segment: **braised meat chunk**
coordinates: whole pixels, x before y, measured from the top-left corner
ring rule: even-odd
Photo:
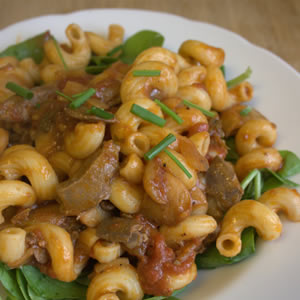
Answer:
[[[109,198],[111,190],[111,182],[117,171],[120,163],[118,161],[120,148],[113,141],[103,142],[103,147],[96,152],[84,162],[74,175],[69,179],[59,184],[57,188],[58,201],[61,203],[64,210],[67,215],[77,215],[83,211],[87,210],[94,207],[102,200]]]
[[[115,217],[104,219],[98,226],[97,231],[97,235],[102,239],[107,241],[112,242],[122,243],[132,255],[141,256],[145,254],[146,249],[148,245],[149,237],[151,226],[144,221],[140,218],[134,218],[132,219],[128,218]]]
[[[232,206],[236,203],[240,201],[243,193],[242,189],[231,164],[225,161],[218,156],[216,156],[211,163],[209,168],[206,174],[206,193],[208,204],[208,214],[211,215],[217,219],[221,219],[226,211]]]

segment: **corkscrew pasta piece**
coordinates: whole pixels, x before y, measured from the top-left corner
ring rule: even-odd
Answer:
[[[47,223],[38,223],[25,228],[26,232],[31,232],[38,235],[40,237],[46,242],[45,246],[51,258],[51,267],[57,279],[66,282],[70,282],[76,279],[78,274],[75,273],[74,268],[74,252],[73,245],[70,234],[65,230],[58,226]]]
[[[59,175],[63,176],[69,174],[72,167],[75,161],[71,156],[64,151],[57,151],[49,156],[48,160],[51,165],[58,176]]]
[[[269,190],[265,193],[257,200],[262,203],[268,207],[276,213],[282,212],[286,215],[289,220],[296,222],[300,222],[300,196],[299,192],[295,189],[291,189],[284,187],[280,187]]]
[[[121,26],[117,24],[111,24],[108,29],[108,35],[107,39],[99,35],[92,32],[84,32],[87,37],[89,44],[91,48],[92,52],[100,56],[105,55],[111,50],[117,46],[121,44],[122,44],[124,36],[124,28]]]
[[[18,260],[24,255],[26,248],[25,237],[26,239],[26,231],[20,228],[12,227],[11,228],[7,228],[0,231],[0,258],[1,262],[3,262],[8,265],[12,264]]]
[[[149,140],[151,148],[152,147],[156,145],[170,134],[177,136],[177,133],[170,129],[165,126],[161,128],[155,125],[150,124],[148,125],[142,126],[139,130],[139,132],[147,136]],[[177,150],[178,150],[178,139],[175,140],[171,145],[168,146],[172,149]]]
[[[111,187],[111,194],[109,200],[122,212],[132,214],[136,213],[139,211],[142,200],[143,200],[144,192],[141,187],[127,182],[126,180],[121,177],[118,177],[113,180]]]
[[[187,107],[180,107],[175,110],[175,111],[180,117],[183,121],[183,123],[182,124],[178,124],[174,119],[170,117],[166,117],[166,123],[165,127],[166,127],[174,132],[178,134],[181,134],[189,130],[190,128],[198,123],[203,123],[207,124],[208,122],[206,116],[200,111],[196,109]]]
[[[8,131],[2,128],[0,128],[0,155],[2,154],[7,147],[8,145],[9,139],[9,135]]]
[[[205,89],[201,87],[193,86],[186,86],[178,88],[177,96],[181,98],[189,101],[203,108],[203,109],[210,110],[212,106],[212,101],[209,95]]]
[[[140,64],[144,62],[160,62],[165,64],[172,68],[176,74],[178,73],[180,69],[180,65],[178,61],[178,55],[175,53],[165,48],[159,47],[152,47],[150,48],[145,50],[137,56],[134,62],[134,66]]]
[[[283,227],[277,214],[265,205],[255,200],[243,200],[230,208],[225,215],[221,225],[221,230],[216,242],[216,245],[221,255],[228,257],[233,257],[240,253],[242,244],[241,239],[241,234],[244,229],[248,227],[254,227],[261,238],[265,240],[272,240],[277,239],[280,235]]]
[[[244,102],[252,99],[249,97],[242,97],[232,93],[228,93],[226,82],[222,72],[219,67],[211,66],[207,68],[207,74],[205,80],[205,85],[207,89],[208,93],[211,98],[212,102],[212,108],[219,112],[223,111],[240,102]]]
[[[115,116],[119,122],[115,123],[111,125],[111,133],[113,138],[119,141],[125,141],[131,133],[136,133],[142,124],[150,124],[139,117],[135,115],[130,112],[132,105],[135,104],[139,105],[157,115],[160,117],[163,117],[162,111],[158,105],[150,99],[146,98],[139,98],[122,104],[116,113]]]
[[[23,86],[27,88],[32,88],[34,84],[34,80],[29,72],[20,67],[20,63],[19,62],[16,58],[12,57],[1,57],[0,60],[0,102],[4,101],[6,99],[14,94],[13,92],[7,89],[6,88],[6,84],[9,82],[13,82],[19,85]]]
[[[222,122],[222,128],[224,132],[226,137],[230,136],[235,135],[239,128],[243,126],[247,121],[252,120],[261,119],[266,120],[266,118],[259,112],[256,109],[252,108],[250,112],[246,115],[241,115],[241,111],[246,108],[246,106],[241,104],[237,104],[233,106],[226,110],[221,112],[220,117],[220,118]]]
[[[205,157],[208,152],[209,147],[210,143],[210,136],[208,132],[207,131],[203,131],[195,134],[188,138],[196,145],[198,151],[201,155]]]
[[[158,156],[160,158],[163,165],[166,171],[173,175],[177,178],[185,185],[187,189],[191,189],[192,188],[196,185],[197,179],[197,173],[187,162],[186,158],[181,154],[171,149],[168,149],[182,164],[188,171],[191,175],[191,178],[187,177],[185,173],[178,166],[174,161],[173,159],[168,156],[165,152],[161,152]],[[146,172],[147,172],[145,169],[145,176],[147,175]]]
[[[98,240],[94,245],[92,248],[91,253],[90,255],[100,263],[109,263],[120,257],[122,255],[122,251],[121,247],[119,243],[114,243]]]
[[[41,68],[40,72],[41,80],[46,83],[51,83],[55,82],[60,79],[63,79],[66,75],[67,73],[63,66],[59,64],[48,64]]]
[[[249,82],[245,81],[241,83],[230,89],[229,90],[229,94],[231,95],[235,102],[245,102],[250,101],[253,97],[253,91],[254,91],[253,87]]]
[[[187,269],[184,273],[173,275],[169,275],[167,280],[169,289],[173,291],[181,289],[189,284],[194,280],[196,279],[197,275],[197,267],[195,263],[193,263],[190,268]]]
[[[203,83],[207,73],[206,68],[203,66],[191,66],[180,71],[180,72],[178,75],[178,80],[179,88],[186,86],[190,86],[195,84],[199,84]]]
[[[237,152],[242,156],[248,153],[252,150],[257,148],[266,147],[272,147],[276,141],[277,135],[276,125],[275,124],[263,119],[258,119],[254,120],[250,120],[245,123],[238,131],[235,137],[235,143]]]
[[[83,68],[88,65],[91,55],[91,49],[87,38],[85,34],[81,28],[76,24],[70,24],[66,29],[66,35],[69,40],[71,44],[71,54],[58,45],[64,61],[69,69],[72,70],[76,69]],[[63,67],[63,62],[59,55],[55,43],[54,39],[50,39],[44,43],[44,47],[45,53],[47,57],[50,62],[56,65],[62,65]]]
[[[122,82],[120,94],[121,94],[121,99],[123,103],[136,99],[145,97],[149,99],[154,89],[158,90],[163,97],[171,97],[175,95],[177,91],[178,87],[178,80],[176,75],[172,68],[165,64],[161,62],[147,61],[149,62],[143,62],[137,65],[134,65],[126,75]],[[138,70],[159,70],[161,75],[157,76],[151,77],[138,76],[134,76],[134,71]]]
[[[128,155],[124,161],[122,163],[120,169],[120,175],[124,178],[130,183],[136,184],[140,184],[142,182],[144,171],[144,164],[142,160],[137,154],[133,153],[129,155]]]
[[[188,59],[190,59],[199,62],[206,67],[211,66],[219,67],[223,65],[225,56],[224,50],[220,48],[218,48],[211,46],[199,41],[193,40],[186,40],[186,41],[182,43],[179,49],[179,54]]]
[[[121,264],[119,265],[113,265],[105,269],[101,272],[96,274],[92,280],[88,288],[87,295],[87,300],[109,300],[113,299],[136,300],[142,300],[144,295],[141,286],[139,282],[138,275],[134,267],[128,264]],[[117,296],[119,294],[121,298]]]
[[[51,200],[55,199],[56,191],[56,187],[58,180],[56,175],[53,169],[45,157],[40,154],[33,148],[29,146],[25,145],[17,145],[9,148],[5,151],[0,159],[0,173],[7,179],[17,179],[22,176],[26,176],[30,182],[36,194],[38,201]]]
[[[273,171],[278,171],[282,164],[282,157],[276,149],[272,148],[260,148],[252,150],[252,151],[239,158],[235,166],[235,170],[238,177],[240,181],[253,169],[269,168]]]
[[[16,180],[0,180],[0,192],[1,196],[0,205],[0,224],[4,222],[4,219],[2,215],[2,211],[6,208],[10,206],[14,206],[29,207],[36,202],[36,195],[32,187],[24,182]]]
[[[128,135],[128,136],[122,144],[121,142],[121,152],[126,155],[135,154],[136,154],[141,157],[143,157],[146,152],[150,149],[150,142],[147,136],[144,134],[140,132],[135,132]]]
[[[88,227],[95,227],[103,220],[111,216],[110,213],[104,210],[99,206],[97,206],[81,213],[78,217],[78,218],[80,222]]]
[[[99,148],[103,140],[105,131],[105,123],[103,122],[94,123],[90,123],[78,122],[73,131],[67,133],[64,138],[64,143],[65,151],[75,159],[85,159]]]
[[[214,232],[217,228],[217,224],[213,217],[206,215],[194,215],[188,217],[184,220],[178,224],[173,226],[168,226],[164,225],[160,227],[159,232],[164,236],[166,241],[169,246],[175,243],[180,243],[180,242],[199,238],[207,235]]]

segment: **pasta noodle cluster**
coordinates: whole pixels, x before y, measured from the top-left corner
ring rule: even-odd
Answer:
[[[300,194],[294,189],[279,187],[267,191],[255,199],[250,194],[246,200],[241,197],[246,190],[244,184],[250,173],[264,168],[274,173],[282,168],[284,161],[279,151],[274,148],[277,137],[277,126],[254,109],[244,105],[253,98],[253,86],[245,80],[229,88],[221,68],[225,59],[225,50],[194,40],[184,40],[177,53],[156,45],[139,53],[131,65],[121,62],[119,58],[124,36],[124,27],[114,24],[109,26],[107,38],[93,32],[85,32],[78,24],[70,24],[65,31],[69,44],[59,44],[50,36],[43,43],[45,57],[39,65],[30,57],[19,61],[13,57],[0,58],[0,142],[0,260],[12,268],[31,263],[49,276],[65,282],[75,281],[86,266],[95,261],[87,292],[87,300],[142,300],[145,294],[168,296],[187,285],[197,277],[197,268],[193,258],[215,241],[218,252],[224,257],[234,257],[241,252],[243,230],[252,226],[263,240],[273,240],[280,237],[283,228],[278,213],[283,211],[291,221],[300,222]],[[223,139],[233,137],[238,158],[235,166],[224,160],[228,149]],[[25,100],[5,87],[8,81],[34,92],[32,100]],[[92,75],[86,72],[90,62],[98,59],[100,63],[91,67],[111,65],[100,74]],[[32,87],[43,80],[40,91]],[[133,112],[136,106],[142,113]]]

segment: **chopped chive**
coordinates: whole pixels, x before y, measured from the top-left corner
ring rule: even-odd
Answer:
[[[81,96],[87,92],[85,90],[84,92],[78,93],[71,96],[73,98],[76,98]],[[72,99],[72,100],[73,100],[74,99]]]
[[[70,107],[74,109],[79,107],[83,104],[92,96],[96,93],[96,90],[93,88],[89,88],[85,93],[78,97],[69,104]]]
[[[13,82],[7,82],[6,86],[5,87],[16,94],[17,95],[23,97],[28,100],[32,99],[34,95],[33,92]]]
[[[131,108],[130,112],[143,119],[160,127],[162,127],[165,125],[166,121],[167,120],[165,120],[144,108],[136,104],[133,104]]]
[[[252,111],[252,107],[248,106],[246,107],[240,111],[240,115],[242,116],[246,116],[247,115]]]
[[[62,97],[72,102],[74,99],[73,100],[70,96],[66,95],[63,93],[59,91],[56,91],[56,95],[57,94]]]
[[[61,50],[57,41],[54,37],[55,36],[52,36],[53,42],[54,40],[54,44],[56,48],[56,49],[61,61],[62,61],[63,65],[66,71],[67,69],[68,71],[68,67],[63,57]]]
[[[227,86],[228,90],[229,89],[241,83],[247,79],[249,78],[252,73],[252,71],[250,67],[248,67],[246,71],[240,75],[226,82]]]
[[[114,118],[114,114],[110,113],[111,112],[106,112],[106,111],[100,108],[98,108],[94,106],[92,106],[91,109],[87,110],[87,113],[90,114],[91,114],[103,119],[112,119]]]
[[[182,163],[167,149],[164,149],[164,152],[179,166],[186,175],[188,178],[192,178],[192,176]]]
[[[119,51],[122,50],[123,46],[122,44],[118,46],[117,46],[111,50],[105,55],[110,56],[111,56],[115,54]]]
[[[134,70],[133,72],[133,76],[138,77],[143,76],[147,77],[156,76],[160,76],[161,72],[160,70]]]
[[[249,184],[254,178],[258,173],[259,171],[257,169],[253,169],[243,180],[241,183],[241,187],[243,188],[244,192],[246,188]]]
[[[183,102],[186,106],[194,108],[199,110],[205,115],[209,117],[215,117],[217,113],[209,111],[187,100],[183,100]]]
[[[258,171],[254,179],[255,197],[256,201],[261,195],[261,173],[262,172]]]
[[[107,69],[108,66],[106,65],[101,64],[103,65],[89,66],[88,65],[85,69],[86,72],[90,74],[94,74],[94,75],[98,74],[102,72],[106,69]]]
[[[39,109],[41,106],[40,102],[39,104],[38,102],[35,106],[36,109]]]
[[[225,79],[225,74],[226,76],[225,71],[225,67],[223,64],[220,68],[220,69],[222,72]]]
[[[166,137],[159,143],[147,152],[144,156],[145,159],[147,160],[151,160],[162,151],[172,143],[175,141],[176,141],[176,137],[172,134],[170,134]]]
[[[159,105],[163,112],[164,112],[174,119],[178,124],[182,124],[183,122],[183,120],[173,111],[167,106],[157,99],[155,99],[154,102]]]

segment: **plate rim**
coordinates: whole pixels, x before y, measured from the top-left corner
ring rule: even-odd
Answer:
[[[180,19],[183,21],[191,23],[199,23],[224,32],[233,36],[249,46],[253,47],[260,51],[272,56],[273,58],[286,67],[292,72],[300,79],[300,73],[291,65],[278,55],[267,49],[254,43],[249,41],[248,39],[241,35],[228,29],[215,24],[194,19],[190,19],[187,17],[172,13],[166,12],[162,12],[154,10],[139,9],[133,8],[88,8],[90,9],[76,10],[70,12],[50,14],[45,14],[25,19],[9,25],[5,27],[0,30],[0,34],[8,30],[12,30],[16,27],[20,26],[24,23],[31,21],[37,21],[38,19],[47,18],[58,17],[60,18],[69,15],[73,15],[91,12],[104,11],[115,12],[119,11],[130,12],[138,12],[157,15],[166,16]]]

